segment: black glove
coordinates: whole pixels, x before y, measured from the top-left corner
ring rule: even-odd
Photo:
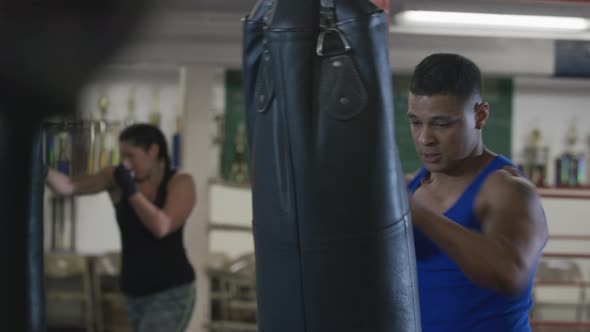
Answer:
[[[138,191],[137,186],[129,170],[122,164],[116,167],[113,176],[121,191],[124,199],[127,199]]]

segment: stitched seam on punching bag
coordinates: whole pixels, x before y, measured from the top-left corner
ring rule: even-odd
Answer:
[[[417,288],[418,287],[417,282],[416,260],[415,255],[412,258],[412,253],[416,252],[413,240],[413,236],[408,236],[411,229],[410,227],[405,227],[406,237],[405,235],[406,243],[408,248],[407,253],[406,262],[409,262],[409,270],[411,274],[412,278],[412,292],[411,296],[412,300],[412,304],[414,309],[414,327],[416,328],[415,332],[421,332],[421,325],[419,317],[420,311],[419,303],[417,300],[418,294],[416,294]],[[411,226],[411,216],[409,211],[401,219],[405,225],[407,221]]]
[[[303,323],[304,331],[307,331],[307,324],[305,302],[305,296],[303,288],[303,268],[301,242],[301,238],[300,234],[298,212],[297,208],[298,204],[297,194],[297,187],[294,174],[293,151],[291,141],[291,130],[290,126],[285,126],[288,133],[286,138],[288,154],[288,161],[290,168],[290,178],[292,185],[291,195],[294,208],[291,209],[291,213],[295,221],[296,240],[299,266],[300,286],[301,293],[300,294],[302,306],[301,311],[303,314]],[[281,82],[281,87],[286,87],[285,73],[284,68],[288,67],[282,62],[282,58],[280,55],[275,58],[279,59],[276,67],[281,69],[279,77]],[[279,115],[284,117],[286,123],[289,123],[287,113],[281,105],[277,103],[277,107]]]

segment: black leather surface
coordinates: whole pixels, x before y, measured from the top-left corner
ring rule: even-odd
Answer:
[[[39,183],[42,170],[38,164],[32,164],[33,160],[38,163],[40,159],[35,157],[38,140],[38,128],[33,121],[23,121],[22,118],[10,116],[5,112],[0,112],[0,154],[2,162],[0,164],[0,208],[2,218],[0,224],[0,247],[2,270],[0,277],[0,293],[3,297],[2,316],[2,331],[44,332],[44,315],[45,311],[42,282],[43,275],[42,270],[43,259],[42,234],[42,204],[41,197],[43,188]]]
[[[44,286],[44,274],[43,257],[44,253],[43,242],[43,208],[45,181],[44,182],[45,169],[42,156],[42,140],[41,129],[35,132],[33,137],[32,156],[33,161],[31,171],[31,188],[29,196],[29,215],[27,221],[28,226],[27,247],[27,252],[26,257],[27,261],[28,321],[28,331],[33,332],[45,331],[45,309]]]
[[[328,57],[317,56],[316,49],[320,32],[320,0],[261,1],[245,22],[244,49],[245,90],[253,188],[253,223],[256,254],[259,320],[260,332],[363,332],[420,331],[419,315],[412,231],[408,215],[408,203],[393,131],[393,101],[387,41],[386,16],[368,1],[334,0],[337,24],[334,28],[343,35],[352,50],[339,52],[332,47]],[[326,45],[337,45],[340,41],[326,40]],[[330,33],[330,38],[339,38],[337,33]]]
[[[38,278],[42,278],[40,245],[39,200],[38,171],[32,163],[41,161],[32,155],[34,137],[43,118],[52,115],[72,115],[76,109],[78,94],[87,81],[95,76],[97,69],[137,32],[153,2],[149,0],[108,0],[90,4],[69,2],[67,7],[50,2],[2,1],[2,20],[3,28],[0,32],[3,50],[0,54],[0,86],[2,93],[0,113],[0,260],[2,271],[0,275],[0,293],[3,299],[0,318],[1,330],[15,332],[32,331],[43,332],[43,300]]]

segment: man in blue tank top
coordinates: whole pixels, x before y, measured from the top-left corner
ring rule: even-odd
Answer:
[[[422,324],[423,332],[515,332],[530,331],[528,315],[532,305],[532,285],[537,263],[548,238],[548,230],[540,199],[533,185],[522,176],[511,161],[486,149],[482,137],[482,130],[490,115],[489,105],[483,99],[480,70],[473,62],[458,54],[433,54],[421,61],[415,69],[410,85],[408,109],[407,113],[415,146],[424,166],[409,183],[410,205],[414,227]]]

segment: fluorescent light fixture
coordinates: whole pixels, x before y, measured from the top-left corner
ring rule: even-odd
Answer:
[[[474,13],[460,12],[430,11],[404,11],[397,15],[397,21],[402,24],[407,25],[429,25],[465,27],[525,29],[536,30],[567,31],[582,31],[586,30],[590,27],[590,23],[587,19],[576,17],[543,16],[527,15],[497,14]]]

